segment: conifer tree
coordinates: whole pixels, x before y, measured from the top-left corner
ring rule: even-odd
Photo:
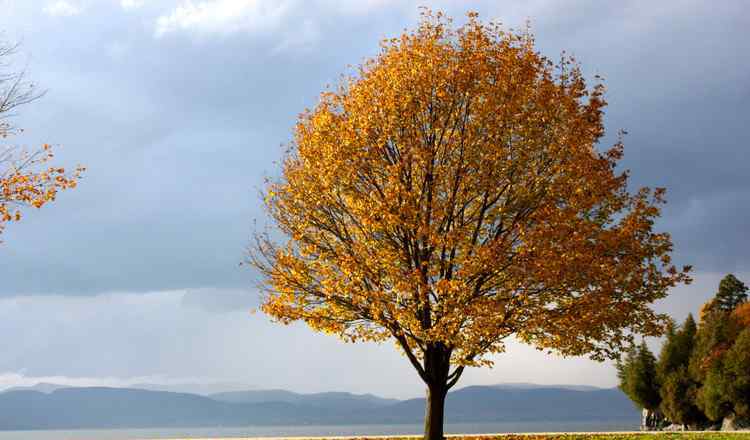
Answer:
[[[697,333],[697,324],[691,312],[687,317],[681,328],[682,332],[682,336],[684,343],[687,347],[687,355],[688,361],[694,345],[694,341]]]
[[[704,381],[696,397],[696,402],[708,418],[715,422],[719,422],[725,417],[731,414],[732,405],[728,393],[728,383],[723,373],[722,358],[718,358],[707,368]]]
[[[659,409],[661,398],[659,394],[659,384],[656,369],[656,359],[645,343],[643,341],[638,347],[632,346],[629,350],[624,361],[618,362],[617,367],[620,380],[619,388],[640,408],[645,410],[644,419],[645,425],[652,429],[657,427],[662,418]]]
[[[676,370],[663,377],[660,388],[660,395],[662,399],[660,409],[666,419],[674,423],[686,426],[693,427],[705,421],[706,418],[701,410],[695,403],[698,389],[698,384],[691,380],[686,366],[681,366]]]
[[[665,334],[665,340],[660,351],[657,366],[657,373],[660,377],[664,377],[670,373],[671,371],[675,369],[677,363],[675,358],[677,357],[677,329],[673,323],[670,323]]]
[[[690,374],[693,380],[702,383],[696,397],[696,403],[710,420],[718,421],[733,414],[736,400],[741,413],[744,408],[745,396],[735,396],[735,391],[740,392],[745,389],[742,380],[744,375],[737,369],[743,367],[742,345],[746,342],[738,340],[744,325],[744,313],[735,313],[736,309],[744,309],[747,299],[747,286],[731,274],[721,280],[717,294],[704,308],[701,324],[696,336],[695,348],[690,361]],[[732,375],[735,371],[739,372],[738,376]],[[731,351],[733,357],[727,358]],[[740,348],[735,349],[737,343]],[[728,363],[731,359],[731,368]]]
[[[638,351],[638,347],[634,344],[632,344],[625,353],[624,360],[622,355],[616,362],[616,368],[619,381],[618,388],[635,402],[635,399],[632,397],[631,372],[636,362]],[[672,331],[674,327],[670,326],[668,331]]]
[[[750,328],[746,328],[740,331],[739,324],[733,314],[725,316],[724,328],[728,329],[726,341],[718,345],[714,349],[706,370],[705,379],[697,397],[698,403],[709,418],[718,421],[729,416],[750,417]]]
[[[739,305],[746,301],[748,297],[747,292],[748,288],[744,283],[739,280],[732,274],[729,274],[720,281],[719,290],[714,299],[716,307],[724,311],[732,311]]]
[[[724,361],[724,373],[727,383],[727,393],[732,406],[732,411],[737,417],[750,418],[750,327],[743,330],[737,338],[731,349],[727,351]]]
[[[621,389],[640,407],[649,410],[656,401],[651,393],[655,386],[658,391],[658,410],[650,416],[662,414],[663,421],[684,425],[692,429],[699,429],[709,421],[718,423],[727,418],[750,419],[750,305],[745,284],[730,274],[723,278],[716,295],[701,308],[699,326],[690,314],[680,327],[669,326],[656,366],[656,381],[649,377],[651,357],[645,346],[633,347],[627,352],[624,362],[618,363],[618,374]]]
[[[695,345],[690,359],[689,370],[691,376],[696,382],[705,383],[709,371],[731,345],[732,335],[732,327],[729,317],[729,313],[717,307],[706,310],[702,317],[702,321],[695,338]]]
[[[696,323],[691,313],[678,331],[672,327],[668,330],[667,337],[660,353],[657,369],[660,376],[664,377],[683,366],[687,367],[693,347],[695,335],[697,331]]]
[[[662,348],[657,365],[660,385],[659,393],[661,398],[660,409],[666,418],[674,423],[693,426],[704,421],[705,417],[695,403],[695,396],[700,385],[691,379],[688,372],[689,361],[692,353],[695,335],[697,330],[695,320],[690,314],[677,332],[672,328],[668,333],[667,338]]]

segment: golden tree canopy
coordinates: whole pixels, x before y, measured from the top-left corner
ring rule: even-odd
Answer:
[[[506,31],[497,23],[483,24],[471,13],[466,24],[456,29],[444,15],[427,12],[417,30],[383,42],[379,56],[366,62],[334,91],[323,93],[318,106],[300,115],[280,179],[269,183],[266,194],[267,209],[288,241],[280,245],[268,235],[260,235],[250,261],[262,272],[267,290],[262,310],[284,323],[302,319],[314,329],[337,334],[350,341],[395,339],[423,377],[430,374],[420,362],[435,346],[457,367],[490,363],[484,355],[502,351],[504,339],[512,335],[524,342],[566,355],[588,354],[599,360],[613,355],[636,334],[659,335],[667,319],[649,308],[677,283],[689,281],[686,268],[678,270],[669,262],[672,245],[669,235],[652,231],[664,191],[643,189],[632,194],[627,191],[627,174],[614,170],[624,151],[620,142],[602,153],[595,148],[603,133],[604,86],[588,87],[576,62],[567,56],[555,64],[535,51],[531,33]]]

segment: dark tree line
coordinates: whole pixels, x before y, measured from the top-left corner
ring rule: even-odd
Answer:
[[[657,360],[644,343],[632,347],[617,365],[620,388],[636,405],[644,410],[643,426],[648,429],[659,429],[671,424],[677,424],[692,429],[703,429],[720,424],[726,417],[733,420],[750,419],[750,305],[745,284],[730,274],[721,281],[716,295],[701,308],[699,323],[690,314],[680,326],[671,325]]]

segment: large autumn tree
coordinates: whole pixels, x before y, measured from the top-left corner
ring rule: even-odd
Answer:
[[[53,157],[52,148],[46,144],[37,149],[25,150],[12,144],[0,145],[0,234],[7,222],[20,220],[23,208],[30,207],[38,208],[55,199],[60,190],[75,187],[83,168],[79,167],[69,172],[58,166],[52,166],[49,162]],[[0,41],[0,137],[5,143],[20,131],[11,121],[19,107],[35,101],[43,95],[34,84],[26,80],[24,71],[14,71],[12,61],[18,45]]]
[[[588,355],[597,360],[613,357],[638,334],[655,335],[663,332],[667,320],[649,307],[672,286],[689,278],[670,264],[670,235],[652,231],[664,190],[627,191],[627,174],[615,170],[623,151],[620,142],[602,152],[596,147],[603,134],[604,86],[588,87],[575,60],[565,57],[555,64],[536,51],[531,33],[506,31],[497,23],[482,23],[474,13],[458,28],[444,14],[425,12],[418,29],[383,42],[380,54],[364,64],[335,90],[323,93],[316,107],[301,114],[279,179],[269,182],[266,194],[267,209],[286,240],[278,242],[279,234],[260,234],[250,260],[265,279],[264,311],[284,324],[300,319],[316,330],[335,334],[349,341],[395,341],[427,387],[425,439],[442,439],[445,397],[467,367],[491,365],[490,355],[503,351],[508,337],[564,355]]]

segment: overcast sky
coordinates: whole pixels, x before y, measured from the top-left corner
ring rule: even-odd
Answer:
[[[249,311],[257,303],[249,270],[239,266],[256,221],[265,221],[258,194],[264,176],[273,175],[297,114],[315,103],[319,92],[354,65],[377,52],[378,42],[418,23],[418,9],[412,2],[377,0],[0,0],[0,27],[6,40],[22,42],[16,65],[49,92],[43,99],[23,108],[15,122],[26,132],[7,142],[33,147],[45,142],[58,146],[57,161],[67,165],[84,164],[89,168],[80,187],[4,231],[0,252],[0,388],[42,380],[68,383],[125,385],[140,382],[221,382],[261,388],[279,387],[302,391],[345,390],[405,398],[423,393],[417,375],[390,345],[347,345],[299,326],[280,327]],[[471,2],[483,19],[498,19],[512,28],[530,20],[541,52],[555,59],[563,49],[577,56],[587,74],[604,76],[608,87],[607,131],[628,130],[623,167],[631,169],[633,186],[667,186],[669,203],[657,228],[673,233],[677,263],[695,265],[694,285],[677,288],[658,308],[682,319],[713,294],[722,275],[731,272],[750,282],[748,149],[750,137],[750,5],[744,1],[534,1]],[[561,359],[512,344],[492,370],[472,370],[461,379],[463,384],[510,382],[567,383],[613,386],[617,382],[612,366],[583,358]],[[421,1],[462,21],[467,3]]]

